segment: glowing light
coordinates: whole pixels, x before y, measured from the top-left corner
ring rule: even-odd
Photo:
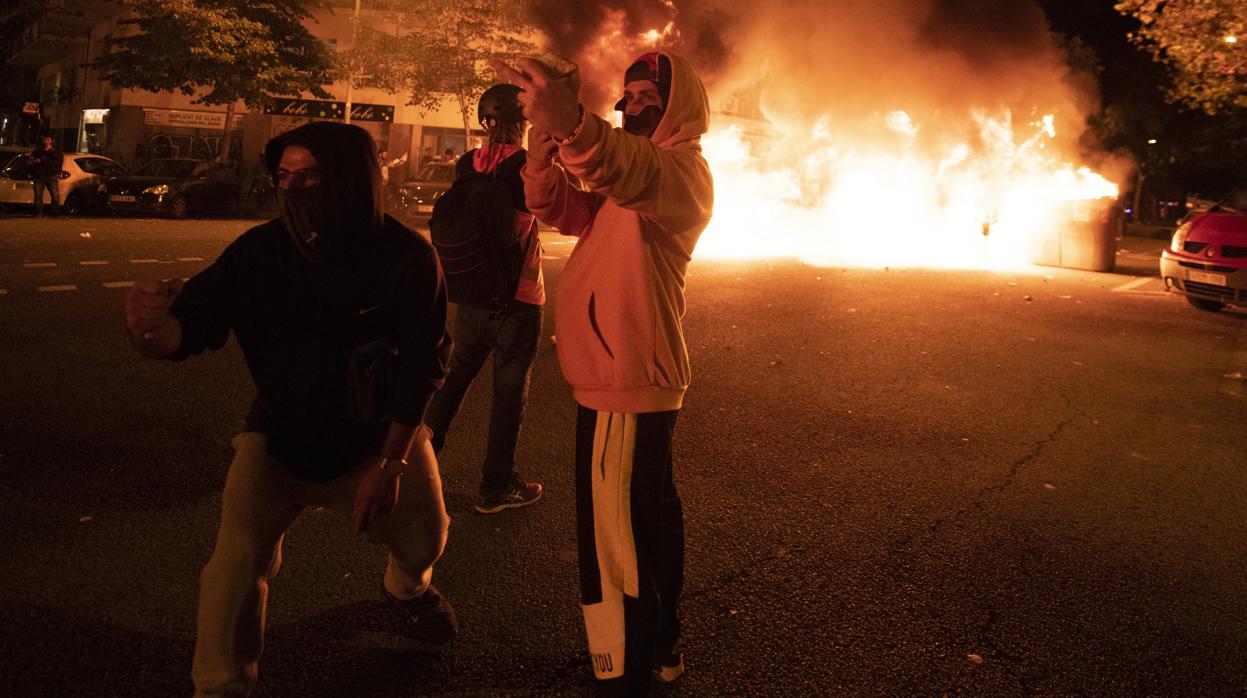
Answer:
[[[657,44],[662,37],[661,33],[655,29],[651,29],[641,35],[641,39],[644,43],[652,45]]]
[[[1224,42],[1227,44],[1237,44],[1238,40],[1237,36],[1233,35],[1228,35],[1224,37]]]
[[[1153,138],[1152,139],[1148,139],[1147,144],[1150,145],[1154,145],[1158,142],[1157,139]]]
[[[799,133],[748,134],[736,125],[713,130],[702,138],[703,151],[715,176],[716,213],[697,246],[697,257],[745,259],[792,256],[814,265],[897,266],[1005,269],[1027,266],[1056,231],[1073,220],[1086,220],[1111,206],[1119,191],[1116,185],[1086,167],[1074,167],[1049,148],[1055,121],[1049,116],[1016,133],[1011,113],[974,114],[979,133],[974,141],[933,145],[916,138],[924,126],[900,110],[880,115],[879,138],[847,139],[822,118]]]

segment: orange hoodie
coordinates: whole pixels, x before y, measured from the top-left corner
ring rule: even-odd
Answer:
[[[670,54],[672,81],[667,109],[651,139],[630,134],[589,113],[577,139],[559,149],[564,168],[582,181],[587,191],[572,187],[565,171],[555,166],[533,170],[531,161],[522,171],[527,207],[541,220],[578,240],[561,277],[555,313],[559,362],[579,404],[598,411],[640,413],[680,409],[691,376],[683,329],[685,273],[698,238],[711,218],[714,182],[700,150],[700,137],[708,128],[708,98],[699,77],[685,60]]]

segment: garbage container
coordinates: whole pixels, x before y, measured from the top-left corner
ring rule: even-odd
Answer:
[[[1116,199],[1103,198],[1062,202],[1062,224],[1048,237],[1034,243],[1032,261],[1038,265],[1106,272],[1111,271],[1115,265],[1117,242],[1121,238],[1122,224],[1122,210]]]

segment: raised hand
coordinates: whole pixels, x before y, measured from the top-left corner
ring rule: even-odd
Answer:
[[[577,68],[561,74],[546,64],[531,58],[519,58],[513,66],[496,60],[490,61],[490,65],[504,79],[522,88],[518,98],[526,118],[536,127],[559,139],[565,139],[575,131],[581,119],[581,108],[579,102],[579,73]]]

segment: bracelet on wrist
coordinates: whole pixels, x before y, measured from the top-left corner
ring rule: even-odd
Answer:
[[[562,139],[551,136],[556,145],[561,146],[567,145],[573,142],[580,134],[586,122],[586,113],[582,105],[579,105],[579,120],[577,125],[570,135]]]
[[[388,476],[394,477],[403,475],[408,465],[408,461],[404,459],[394,458],[382,456],[380,459],[379,467],[382,472]]]

